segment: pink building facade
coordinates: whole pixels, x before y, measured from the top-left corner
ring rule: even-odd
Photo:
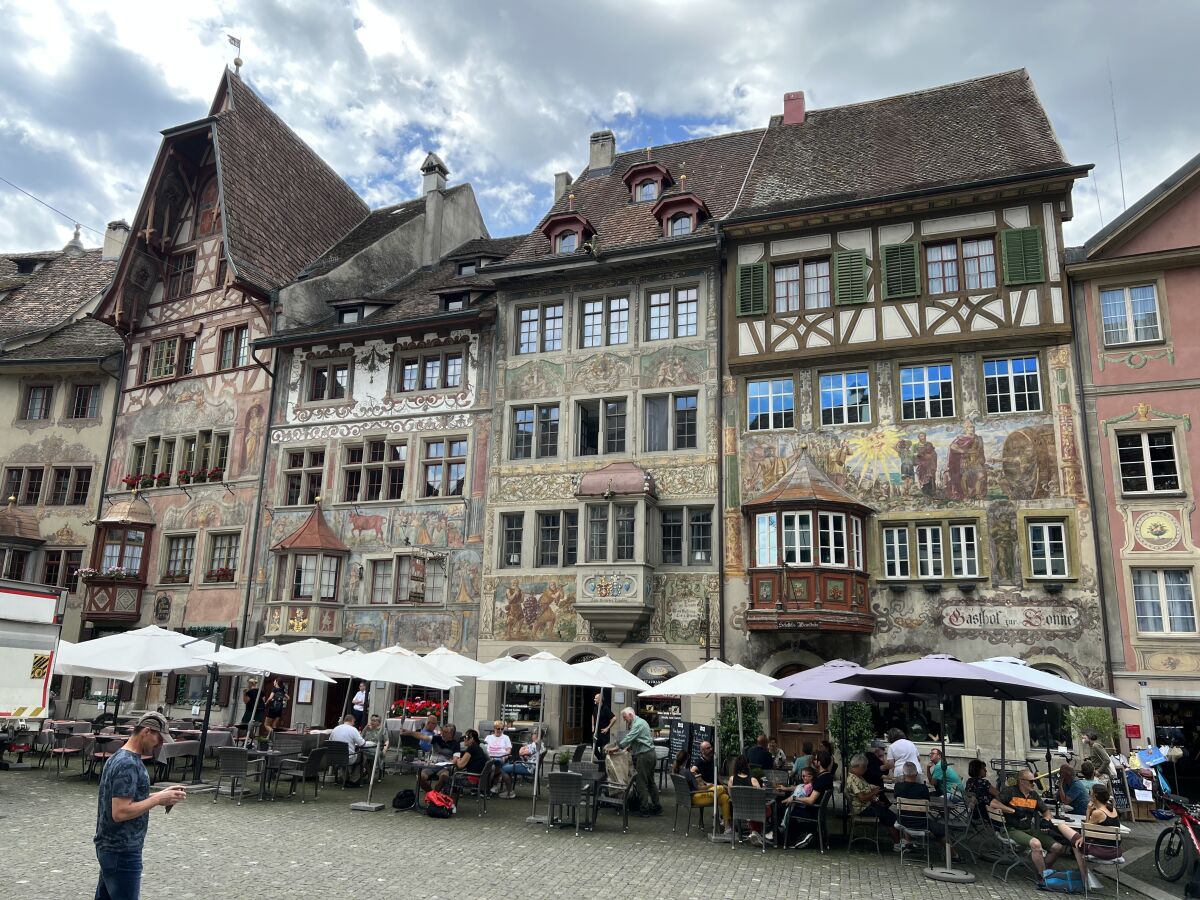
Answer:
[[[1200,419],[1200,178],[1199,155],[1080,247],[1068,252],[1076,330],[1076,350],[1084,401],[1085,423],[1113,686],[1114,691],[1142,708],[1121,713],[1121,748],[1151,740],[1184,748],[1177,770],[1183,793],[1200,788],[1200,766],[1189,762],[1200,744],[1200,634],[1196,600],[1200,555],[1195,473],[1200,471],[1200,436],[1192,428]]]

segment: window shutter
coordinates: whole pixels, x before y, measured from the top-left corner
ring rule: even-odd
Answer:
[[[1001,235],[1005,283],[1010,285],[1041,282],[1045,280],[1044,272],[1041,228],[1037,226],[1004,231]]]
[[[214,705],[218,707],[224,707],[229,704],[232,680],[232,676],[223,676],[218,679],[217,686],[217,696]]]
[[[866,258],[864,250],[853,250],[834,253],[833,260],[835,295],[835,304],[851,304],[866,302]]]
[[[164,700],[168,706],[175,705],[178,701],[179,686],[182,679],[178,674],[171,674],[168,678]]]
[[[87,691],[90,687],[91,678],[76,676],[71,679],[69,697],[72,700],[80,700],[84,698]]]
[[[737,277],[737,316],[760,315],[766,314],[766,263],[755,263],[738,266]]]
[[[133,682],[118,681],[118,697],[123,704],[131,700],[133,696]]]
[[[883,299],[892,299],[918,295],[920,288],[919,247],[914,242],[881,247],[883,263]]]

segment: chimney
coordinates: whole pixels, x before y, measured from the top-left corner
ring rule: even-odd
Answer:
[[[422,244],[421,264],[425,266],[435,265],[441,257],[442,232],[444,209],[444,191],[449,170],[437,155],[430,151],[421,167],[425,205],[424,228]]]
[[[446,188],[446,178],[449,174],[449,170],[440,158],[434,152],[429,152],[422,165],[420,170],[423,176],[423,184],[422,189],[424,194],[428,194],[432,191],[440,191]]]
[[[590,138],[589,170],[609,169],[614,162],[616,150],[615,135],[611,130],[606,129],[592,134]]]
[[[567,189],[572,183],[573,179],[569,172],[561,172],[555,174],[554,195],[554,200],[557,201],[566,193]]]
[[[784,96],[783,124],[803,124],[805,117],[805,96],[803,91],[788,92]]]
[[[102,254],[103,260],[115,260],[119,258],[130,232],[130,227],[124,219],[119,219],[107,223]]]

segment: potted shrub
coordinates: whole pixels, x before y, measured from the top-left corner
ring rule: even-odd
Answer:
[[[563,750],[556,755],[556,760],[558,765],[559,771],[567,773],[571,759],[571,754],[568,750]]]
[[[133,490],[139,486],[140,476],[131,474],[123,477],[121,481],[129,490]]]

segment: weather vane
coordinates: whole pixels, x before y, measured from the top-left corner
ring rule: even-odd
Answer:
[[[240,73],[240,69],[243,64],[240,54],[241,48],[241,39],[228,34],[227,35],[228,42],[235,47],[238,53],[234,60],[235,72]]]

